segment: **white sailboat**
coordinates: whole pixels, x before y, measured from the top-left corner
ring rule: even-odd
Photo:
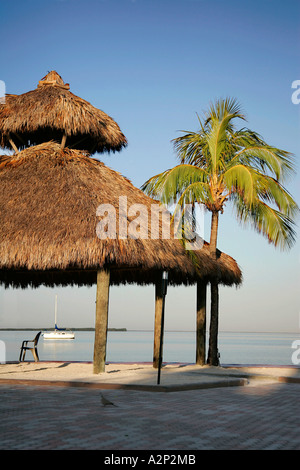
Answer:
[[[44,339],[49,339],[53,340],[62,339],[73,339],[75,338],[75,334],[71,331],[65,330],[67,329],[62,329],[57,327],[57,296],[56,294],[55,301],[55,327],[53,331],[49,332],[44,332],[43,335]]]

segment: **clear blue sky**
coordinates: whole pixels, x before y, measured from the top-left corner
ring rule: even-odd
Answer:
[[[129,143],[128,148],[117,154],[101,156],[102,161],[129,178],[137,188],[151,176],[177,164],[170,140],[180,135],[180,130],[197,130],[197,118],[214,98],[233,96],[239,100],[248,118],[248,126],[262,135],[268,143],[296,154],[298,175],[286,184],[299,204],[300,106],[292,103],[292,82],[300,79],[300,4],[298,0],[227,0],[13,0],[2,0],[0,4],[0,80],[5,81],[7,93],[23,93],[35,88],[39,80],[49,71],[55,69],[70,86],[72,91],[113,117],[119,124]],[[300,332],[299,317],[299,240],[292,250],[283,253],[270,246],[266,240],[248,228],[240,228],[228,206],[220,222],[219,248],[235,258],[243,270],[244,282],[242,288],[221,288],[220,326],[221,330]],[[55,293],[58,293],[59,319],[61,326],[94,326],[95,288],[66,289],[8,290],[0,289],[0,327],[43,327],[52,325]],[[154,289],[131,287],[111,288],[109,326],[152,330],[154,319]],[[166,310],[166,329],[195,329],[195,288],[179,288],[168,290]],[[209,236],[210,218],[205,216],[205,237]]]

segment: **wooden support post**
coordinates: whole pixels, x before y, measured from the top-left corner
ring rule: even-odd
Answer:
[[[211,282],[211,309],[210,322],[209,339],[209,343],[207,363],[212,366],[219,366],[220,361],[220,357],[218,349],[218,330],[219,308],[219,289],[218,282],[213,281],[215,282]]]
[[[153,362],[153,367],[157,369],[159,366],[159,362],[160,340],[161,329],[162,307],[163,302],[162,287],[162,279],[159,279],[155,285],[155,314],[154,335],[154,339]]]
[[[110,271],[105,269],[102,269],[97,271],[97,283],[96,306],[95,332],[94,353],[93,370],[94,374],[97,374],[105,372],[106,351],[108,318],[109,295]]]
[[[61,145],[61,149],[64,149],[66,142],[67,137],[65,133],[62,138]]]
[[[18,149],[15,144],[10,135],[9,136],[9,141],[13,149],[14,149],[15,153],[18,153]]]
[[[197,311],[196,316],[197,316],[196,321],[196,364],[200,365],[204,365],[206,362],[205,358],[206,356],[206,296],[207,286],[205,282],[197,281],[196,307]]]

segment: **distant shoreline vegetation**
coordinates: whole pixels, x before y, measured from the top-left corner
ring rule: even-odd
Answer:
[[[53,327],[49,327],[47,328],[0,328],[0,331],[40,331],[49,330],[53,329]],[[66,330],[79,331],[95,331],[95,328],[91,328],[93,327],[89,328],[65,328]],[[108,331],[127,331],[127,329],[125,328],[108,328]]]

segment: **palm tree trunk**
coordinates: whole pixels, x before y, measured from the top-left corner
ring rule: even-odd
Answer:
[[[209,346],[207,362],[210,365],[219,366],[218,339],[218,328],[219,306],[218,272],[215,280],[211,282],[211,310],[210,329]],[[217,245],[218,225],[218,221],[219,215],[217,211],[213,211],[212,214],[211,228],[210,247],[210,254],[215,261],[217,258]]]
[[[210,254],[216,261],[217,257],[217,243],[218,227],[219,215],[218,211],[213,211],[212,213],[211,226],[210,245]]]

